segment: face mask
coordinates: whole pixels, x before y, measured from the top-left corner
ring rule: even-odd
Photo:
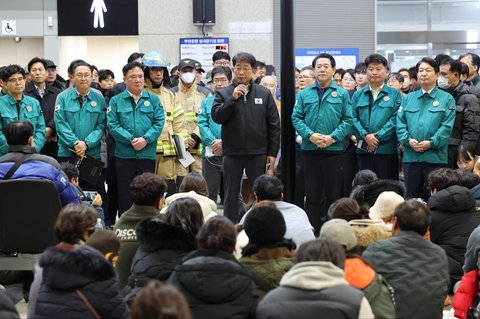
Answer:
[[[439,77],[437,81],[438,87],[445,90],[450,88],[450,84],[448,83],[448,79],[444,77]]]
[[[184,73],[181,75],[181,79],[184,83],[189,84],[193,83],[194,79],[195,79],[195,75],[192,73],[190,72],[186,72],[188,73]]]
[[[409,88],[410,84],[410,80],[408,79],[404,79],[404,84],[403,82],[402,88],[405,89]]]

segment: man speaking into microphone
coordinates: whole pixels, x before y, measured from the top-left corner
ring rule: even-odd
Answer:
[[[214,121],[222,125],[223,166],[224,186],[224,215],[229,218],[235,224],[246,209],[239,206],[239,196],[244,168],[251,189],[256,178],[263,174],[273,174],[275,159],[280,147],[280,124],[279,115],[273,97],[268,89],[253,82],[252,78],[255,71],[256,58],[250,53],[241,52],[232,58],[234,79],[230,86],[216,92],[215,101],[212,108],[212,117]]]

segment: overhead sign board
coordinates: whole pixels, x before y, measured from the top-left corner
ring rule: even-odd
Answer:
[[[337,69],[340,68],[346,69],[355,67],[359,60],[359,48],[300,48],[295,50],[295,64],[297,68],[301,69],[301,68],[312,64],[313,58],[321,53],[327,53],[333,56],[335,60]]]
[[[212,58],[213,54],[217,51],[224,51],[228,53],[229,49],[229,38],[180,38],[180,59],[188,58],[193,59],[201,63],[205,71],[208,72],[212,69]]]
[[[58,36],[86,36],[90,35],[94,36],[103,35],[138,35],[138,0],[57,0],[58,22]]]

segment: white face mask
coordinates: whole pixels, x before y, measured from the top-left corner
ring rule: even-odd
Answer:
[[[189,84],[193,83],[194,79],[195,79],[195,75],[194,74],[190,72],[186,72],[181,75],[181,79],[184,83]]]
[[[444,77],[439,77],[437,81],[438,87],[445,90],[450,88],[450,84],[448,83],[448,79]]]

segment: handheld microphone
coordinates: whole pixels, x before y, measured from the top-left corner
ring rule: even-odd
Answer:
[[[247,101],[247,95],[249,91],[249,87],[247,84],[247,90],[243,96],[243,101],[245,105]]]

